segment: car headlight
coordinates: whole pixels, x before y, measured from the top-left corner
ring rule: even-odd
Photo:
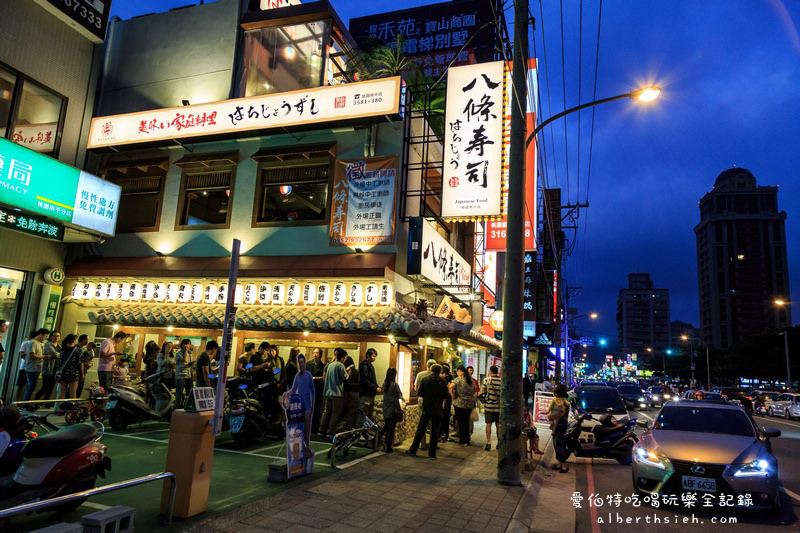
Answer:
[[[644,446],[640,446],[634,449],[633,459],[636,463],[666,470],[670,464],[669,459],[665,457],[656,450],[649,449]]]
[[[645,398],[644,397],[640,397],[639,400],[640,402],[644,402],[645,400]]]
[[[674,401],[677,401],[681,398],[677,395],[676,394],[673,398]]]
[[[765,459],[756,459],[756,460],[738,467],[733,473],[734,477],[769,477],[773,472],[769,462]]]
[[[659,395],[658,394],[654,394],[650,397],[654,400],[658,400],[659,399]]]

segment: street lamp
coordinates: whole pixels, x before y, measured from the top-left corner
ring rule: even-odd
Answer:
[[[707,367],[707,390],[711,391],[710,366],[709,349],[707,344],[698,338],[697,342],[703,345],[705,349],[706,353]],[[690,342],[690,347],[692,375],[692,380],[694,383],[694,373],[695,367],[693,357],[694,353],[693,349],[693,345],[694,339],[690,339],[690,337],[686,334],[681,334],[681,340]]]
[[[784,336],[785,355],[787,374],[787,387],[790,393],[792,390],[792,382],[790,366],[789,350],[788,341],[788,325],[786,329],[779,334]],[[791,303],[781,299],[774,300],[774,304],[779,307],[785,306]]]

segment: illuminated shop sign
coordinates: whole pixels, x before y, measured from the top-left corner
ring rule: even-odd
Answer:
[[[57,240],[62,240],[64,235],[64,225],[51,221],[43,217],[39,217],[13,210],[7,209],[0,207],[0,227],[3,227],[41,237]]]
[[[413,217],[410,222],[410,227],[407,274],[420,274],[432,282],[442,287],[451,294],[461,294],[470,292],[472,272],[471,265],[426,221],[421,217]]]
[[[444,165],[442,192],[442,216],[456,218],[487,217],[500,216],[502,212],[502,194],[504,130],[504,97],[505,67],[502,61],[457,67],[448,70],[447,93],[445,122]]]
[[[0,202],[34,213],[40,214],[87,230],[109,236],[114,235],[121,193],[121,187],[54,159],[0,138]]]
[[[254,281],[236,284],[234,299],[236,305],[307,306],[339,306],[366,307],[389,306],[394,302],[394,289],[392,284],[383,280],[343,281],[334,282],[303,280],[289,281]],[[170,280],[164,281],[83,281],[75,282],[70,294],[73,299],[100,303],[111,302],[134,303],[198,304],[223,305],[227,303],[227,283],[220,283]]]
[[[277,128],[307,124],[316,124],[375,116],[393,115],[400,112],[401,77],[389,78],[295,91],[227,100],[216,102],[94,118],[91,125],[88,148],[102,147]]]

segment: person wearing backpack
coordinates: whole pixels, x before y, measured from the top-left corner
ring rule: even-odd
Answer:
[[[483,389],[478,398],[484,406],[484,411],[486,434],[486,440],[485,451],[491,450],[491,436],[492,424],[494,424],[498,439],[498,447],[499,445],[499,420],[500,408],[501,386],[501,380],[498,376],[499,372],[498,367],[493,365],[489,369],[489,375],[483,380]]]

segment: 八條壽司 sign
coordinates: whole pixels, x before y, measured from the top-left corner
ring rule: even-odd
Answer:
[[[277,128],[307,124],[315,124],[375,116],[394,115],[400,112],[401,80],[400,76],[389,78],[295,91],[227,100],[216,102],[94,118],[90,128],[88,148],[122,145]]]
[[[471,284],[472,272],[471,265],[422,217],[412,217],[410,222],[407,274],[420,274],[452,294],[464,294],[471,291]]]
[[[6,140],[0,138],[0,202],[34,213],[43,215],[86,230],[109,236],[114,235],[122,187]]]
[[[504,106],[503,98],[505,75],[504,63],[502,61],[450,68],[448,72],[445,123],[444,164],[442,190],[442,216],[459,218],[500,216],[502,212],[503,138]]]
[[[394,212],[398,162],[397,155],[353,160],[338,160],[335,164],[330,229],[330,245],[371,246],[381,244],[391,244],[394,240]]]

